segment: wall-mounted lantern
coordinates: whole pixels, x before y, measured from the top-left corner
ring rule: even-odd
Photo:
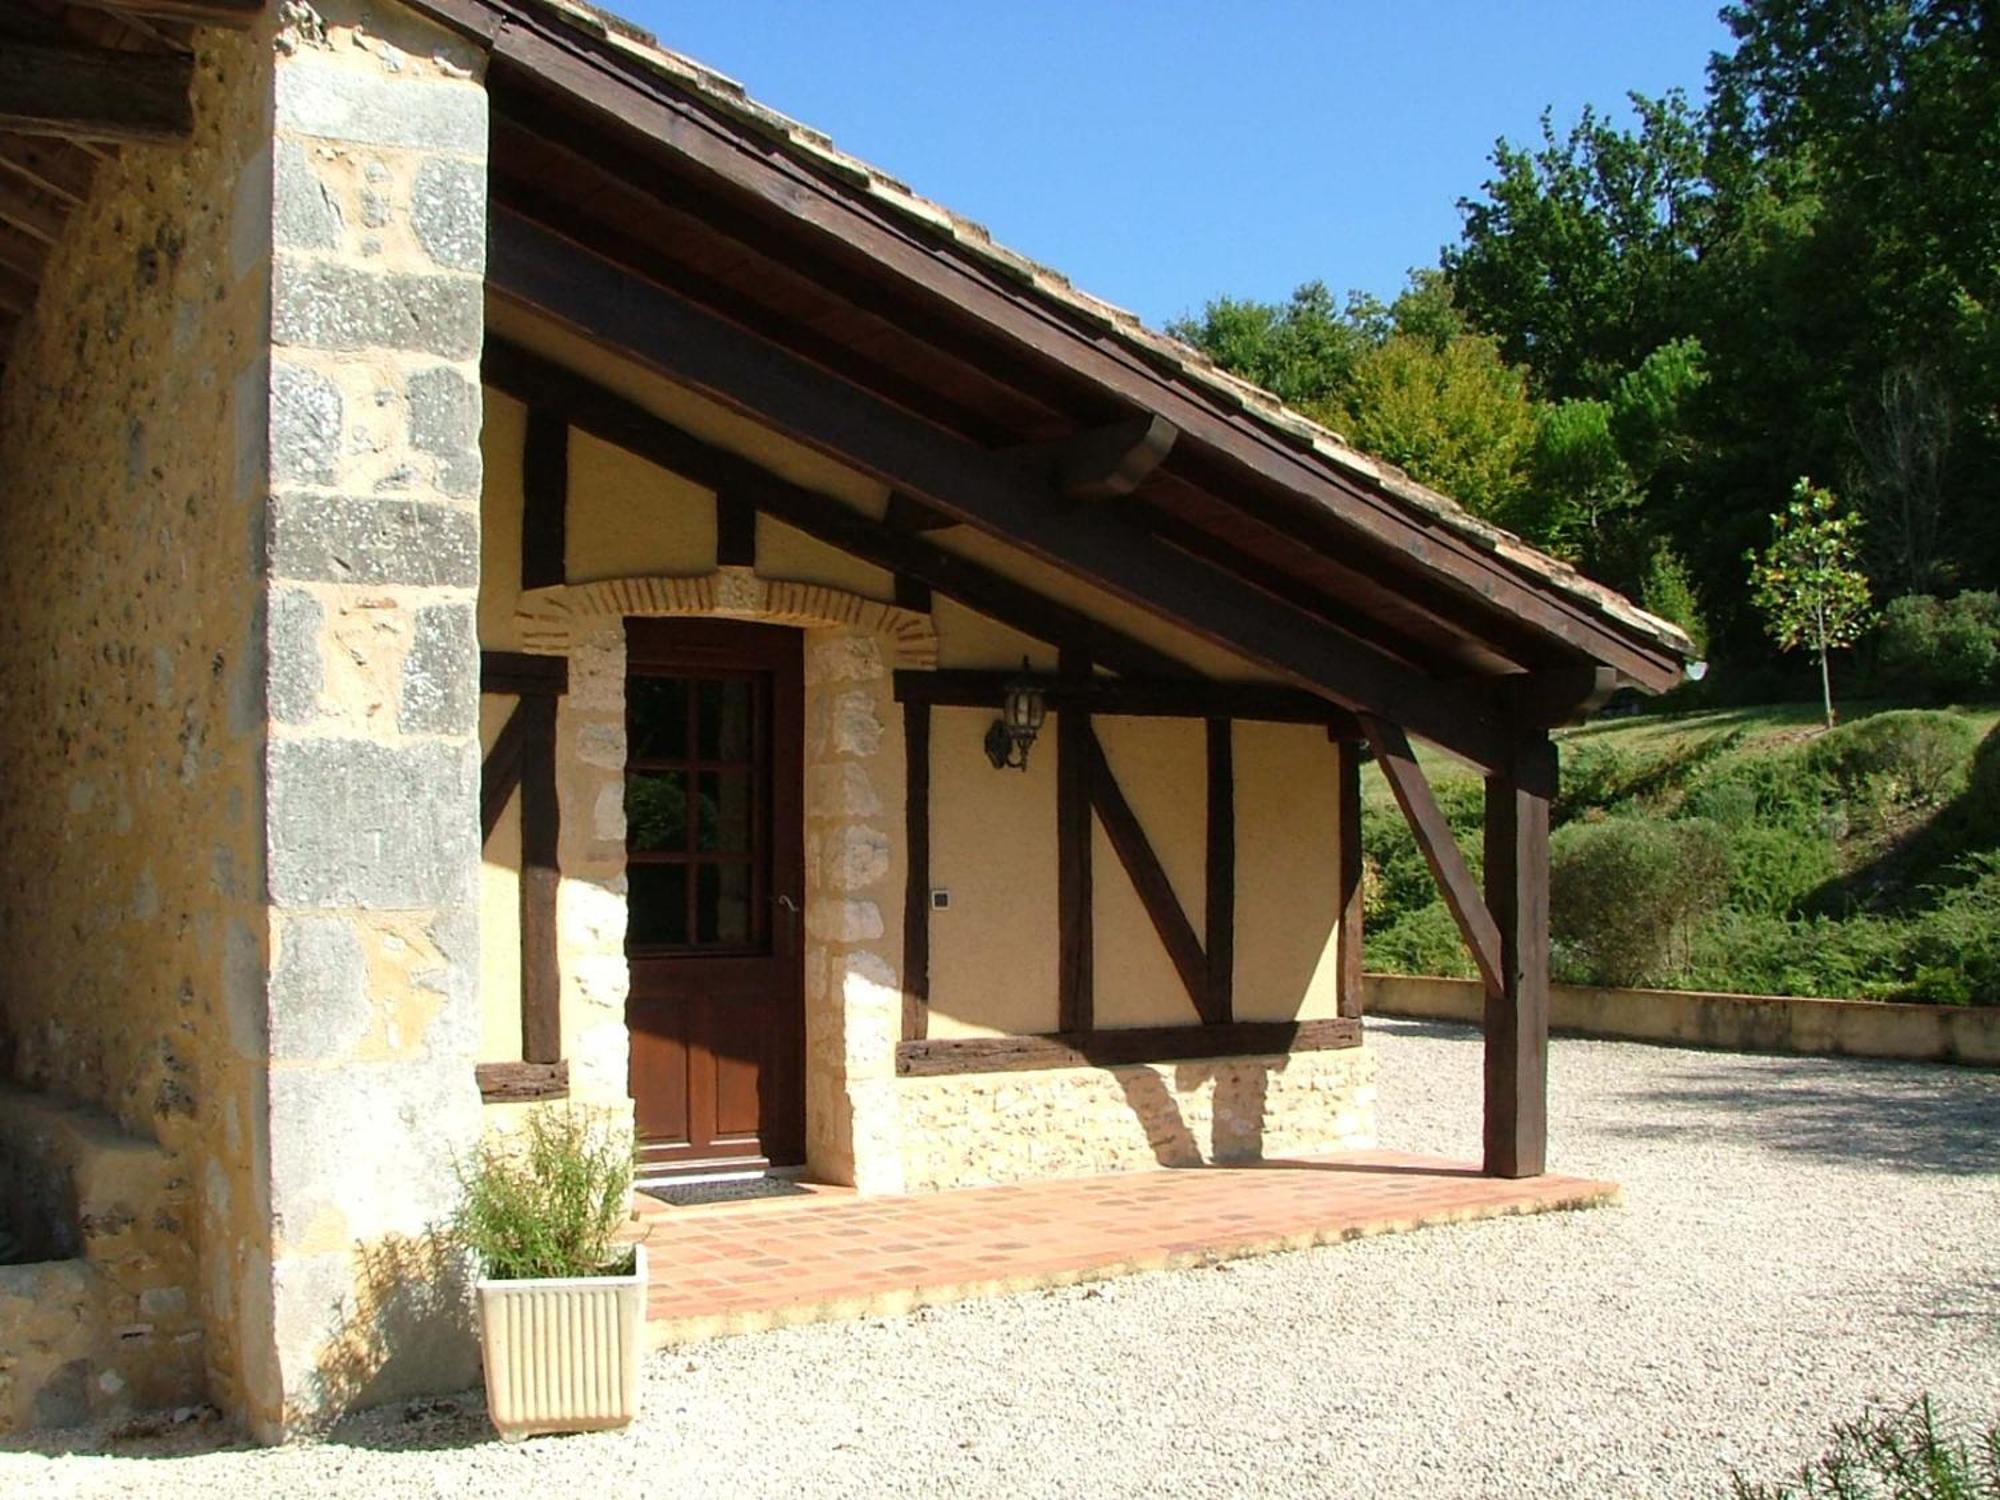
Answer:
[[[985,752],[995,769],[1014,768],[1026,771],[1029,751],[1036,739],[1045,717],[1046,709],[1044,694],[1038,681],[1029,675],[1028,661],[1024,657],[1021,675],[1008,683],[1004,690],[1002,716],[990,726],[984,741]]]

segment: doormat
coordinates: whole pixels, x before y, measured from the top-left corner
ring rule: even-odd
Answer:
[[[682,1207],[809,1194],[810,1190],[786,1177],[757,1177],[718,1181],[656,1184],[643,1186],[639,1190],[669,1206]]]

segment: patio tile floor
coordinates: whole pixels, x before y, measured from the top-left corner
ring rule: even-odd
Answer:
[[[648,1341],[654,1347],[796,1323],[894,1314],[925,1305],[1254,1255],[1449,1222],[1610,1204],[1620,1196],[1614,1184],[1556,1176],[1510,1181],[1488,1178],[1462,1163],[1382,1150],[1233,1166],[1074,1178],[907,1196],[859,1196],[846,1189],[818,1188],[804,1195],[675,1208],[639,1195],[637,1232],[647,1242],[650,1277]]]

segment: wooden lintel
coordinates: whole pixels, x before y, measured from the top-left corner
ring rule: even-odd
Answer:
[[[896,1071],[901,1076],[917,1077],[1084,1067],[1113,1067],[1214,1058],[1273,1056],[1360,1046],[1363,1031],[1359,1021],[1338,1018],[1295,1022],[1233,1022],[1222,1025],[1114,1029],[1082,1033],[905,1041],[896,1050]]]
[[[1215,718],[1323,725],[1345,737],[1361,737],[1358,718],[1325,699],[1281,685],[1192,679],[1097,676],[1076,684],[1053,678],[1042,680],[1045,699],[1051,708],[1074,702],[1095,714],[1132,717]],[[895,674],[894,689],[898,701],[945,707],[1000,707],[1008,686],[1019,679],[1020,673],[976,669],[900,670]]]
[[[1171,678],[1189,671],[1172,656],[977,563],[917,537],[892,530],[836,500],[787,481],[751,459],[696,438],[653,413],[517,345],[489,337],[483,355],[482,376],[493,387],[530,404],[557,411],[576,428],[707,488],[737,492],[772,518],[873,565],[916,580],[1021,633],[1053,644],[1078,646],[1115,671]]]
[[[1047,488],[975,444],[930,423],[687,300],[504,205],[492,211],[488,285],[497,294],[577,334],[607,346],[893,488],[900,489],[1129,604],[1349,708],[1383,715],[1485,769],[1495,764],[1507,741],[1493,706],[1478,695],[1452,690],[1374,646],[1267,595],[1253,584],[1170,546],[1107,506],[1050,506]]]
[[[483,1101],[488,1103],[549,1101],[567,1098],[569,1091],[569,1065],[565,1059],[547,1063],[513,1062],[480,1063],[475,1066],[475,1075]]]
[[[1119,786],[1094,732],[1086,726],[1082,737],[1089,770],[1088,786],[1091,804],[1203,1023],[1215,1026],[1227,1018],[1218,1012],[1211,988],[1207,956],[1143,828]]]
[[[1047,485],[1066,500],[1081,501],[1117,498],[1132,493],[1165,460],[1179,434],[1171,422],[1155,414],[1141,414],[1124,420],[1056,439],[1022,445],[1006,451],[1005,457],[1046,478]]]
[[[1364,715],[1362,722],[1377,761],[1454,918],[1490,995],[1502,991],[1501,935],[1401,726]]]
[[[893,530],[905,533],[917,533],[951,528],[960,524],[957,520],[899,491],[892,491],[888,499],[883,520],[885,525]]]
[[[562,696],[568,692],[568,661],[567,657],[517,652],[482,650],[481,655],[481,693],[529,696]]]
[[[192,57],[180,53],[124,51],[10,41],[0,52],[0,127],[30,134],[99,141],[148,143],[181,139],[191,134],[193,121],[189,90],[192,77]]]
[[[483,759],[481,777],[481,815],[482,843],[491,838],[507,805],[520,785],[524,753],[530,732],[529,718],[524,712],[525,700],[516,706]]]

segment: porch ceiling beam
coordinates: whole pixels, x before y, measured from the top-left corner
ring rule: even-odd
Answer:
[[[1075,704],[1090,713],[1112,716],[1223,719],[1326,725],[1341,739],[1363,737],[1358,718],[1316,695],[1276,684],[1099,676],[1077,684],[1053,676],[1042,681],[1045,700],[1054,710]],[[894,684],[897,701],[945,707],[999,707],[1009,686],[1020,678],[1019,672],[972,669],[898,670]]]
[[[990,454],[802,361],[507,209],[493,214],[488,280],[493,290],[801,442],[999,538],[1132,604],[1352,709],[1380,714],[1484,768],[1495,764],[1505,748],[1495,705],[1480,693],[1447,689],[1371,645],[1328,626],[1090,506],[1071,506]]]
[[[94,8],[156,20],[178,21],[240,28],[249,26],[264,9],[265,0],[82,0]]]
[[[183,139],[192,131],[191,81],[192,57],[178,53],[129,51],[11,42],[0,53],[0,127],[31,134],[116,142],[156,142]]]
[[[1113,671],[1165,678],[1186,677],[1190,670],[1171,655],[1042,596],[1016,581],[914,536],[896,532],[832,498],[790,483],[750,459],[695,437],[649,411],[519,346],[489,337],[483,359],[482,378],[511,396],[561,414],[574,427],[714,491],[728,490],[778,520],[873,565],[916,580],[1021,633],[1054,644],[1078,644]]]
[[[884,524],[894,530],[906,533],[918,533],[951,528],[961,524],[958,520],[898,491],[890,493],[884,517]]]
[[[1501,933],[1402,728],[1365,714],[1361,721],[1377,761],[1454,918],[1490,995],[1504,993]]]
[[[1076,501],[1111,499],[1130,494],[1163,463],[1180,433],[1161,415],[1141,414],[1121,421],[1056,439],[1031,443],[1007,450],[1007,456],[1066,499]]]
[[[1581,722],[1602,707],[1618,689],[1621,680],[1615,669],[1600,665],[1581,665],[1571,668],[1545,669],[1502,680],[1502,691],[1512,710],[1512,718],[1524,728],[1552,728]]]

